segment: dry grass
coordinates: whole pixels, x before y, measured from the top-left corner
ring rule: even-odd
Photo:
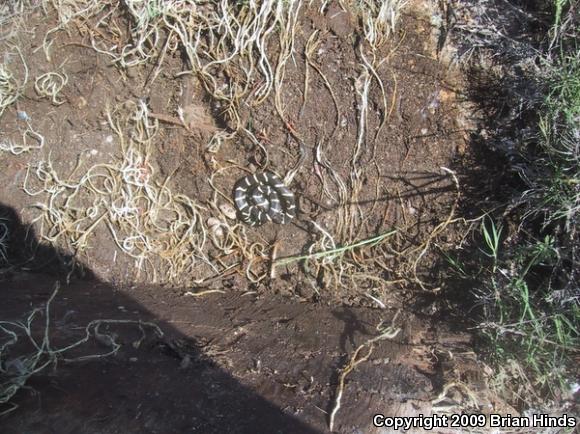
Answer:
[[[11,153],[11,154],[16,156],[35,150],[39,150],[43,148],[45,143],[45,138],[41,134],[34,130],[29,121],[27,119],[27,128],[22,133],[22,143],[18,144],[11,140],[7,140],[3,142],[0,142],[0,151]],[[30,138],[35,142],[35,144],[30,144]]]
[[[217,152],[224,141],[246,137],[260,149],[267,165],[268,153],[251,130],[242,125],[239,113],[242,103],[253,107],[272,97],[278,114],[300,146],[300,156],[283,178],[289,184],[303,166],[308,148],[316,149],[316,160],[323,170],[318,170],[327,195],[339,203],[337,226],[330,230],[315,222],[311,222],[313,241],[308,248],[310,252],[323,252],[357,244],[365,221],[361,208],[356,204],[362,185],[363,169],[359,161],[362,148],[374,142],[387,120],[396,97],[396,89],[387,90],[378,71],[387,58],[380,57],[379,52],[392,34],[405,1],[365,2],[355,5],[343,1],[342,7],[351,8],[363,24],[365,43],[360,49],[361,75],[357,83],[359,106],[359,133],[353,146],[350,177],[345,181],[324,157],[325,144],[332,136],[314,146],[305,143],[300,132],[289,126],[284,99],[287,63],[294,62],[296,33],[301,12],[312,4],[297,0],[206,4],[194,0],[156,2],[128,1],[121,4],[111,1],[97,2],[93,0],[51,0],[45,2],[46,11],[56,11],[59,25],[46,35],[44,49],[48,58],[55,38],[73,22],[87,29],[94,49],[107,56],[122,69],[153,62],[155,67],[147,82],[151,84],[163,68],[165,58],[179,51],[185,54],[188,69],[183,72],[200,78],[204,88],[222,106],[224,116],[233,127],[233,132],[216,131],[208,144],[209,152]],[[181,203],[168,205],[176,208],[191,207],[195,216],[194,231],[197,241],[186,244],[164,240],[161,234],[154,235],[157,224],[147,227],[134,216],[138,192],[122,193],[121,183],[110,191],[94,188],[92,179],[108,179],[101,171],[111,172],[112,167],[100,166],[89,169],[82,179],[50,184],[57,176],[48,163],[43,163],[35,170],[45,192],[52,191],[48,204],[42,204],[42,237],[50,242],[65,241],[76,252],[86,249],[90,235],[100,224],[108,227],[120,249],[137,260],[139,269],[146,267],[154,273],[153,257],[163,258],[169,266],[168,276],[175,277],[185,270],[191,271],[196,257],[218,275],[229,268],[244,266],[246,278],[255,283],[267,278],[266,264],[275,260],[274,246],[250,241],[243,226],[234,223],[220,211],[220,204],[231,203],[229,195],[219,191],[210,179],[216,195],[210,205],[211,231],[205,226],[197,205]],[[385,253],[378,247],[368,255],[356,251],[332,261],[333,255],[314,256],[309,267],[317,274],[324,268],[330,278],[327,286],[361,285],[362,281],[374,280],[372,269]],[[314,70],[322,79],[333,98],[336,114],[335,132],[342,112],[330,82],[316,61],[315,54],[319,41],[319,33],[313,32],[305,48],[307,71]],[[100,196],[103,192],[110,196],[104,201],[123,211],[121,216],[114,215],[95,205],[84,211],[79,204],[73,215],[59,211],[59,204],[72,204],[74,199],[86,196]],[[379,87],[382,97],[381,126],[372,139],[367,137],[366,126],[369,114],[369,93],[374,84]],[[67,81],[62,77],[49,74],[37,79],[37,92],[59,103],[58,91]],[[126,175],[135,171],[134,166],[146,164],[148,157],[131,147],[123,152],[124,166],[113,169]],[[150,186],[138,185],[147,197],[146,204],[154,203],[156,195],[171,197],[166,182],[153,194]],[[121,11],[130,17],[130,42],[122,43],[118,17]],[[209,261],[204,256],[204,243],[208,238],[221,255]],[[185,229],[183,212],[171,210],[177,226]],[[227,169],[215,160],[213,179]],[[119,137],[127,134],[124,125],[114,128]],[[304,99],[308,98],[309,80],[306,76]],[[220,79],[220,72],[228,77],[227,83]],[[323,14],[327,6],[324,2],[319,10]],[[147,205],[143,212],[153,210]],[[94,201],[85,197],[84,202]]]
[[[37,77],[34,86],[35,90],[39,96],[49,98],[54,105],[60,105],[66,101],[58,97],[59,92],[65,87],[68,82],[68,77],[66,73],[48,72]]]
[[[50,161],[42,161],[28,168],[24,189],[32,197],[47,197],[44,201],[35,203],[41,214],[36,219],[39,224],[39,235],[42,240],[72,250],[76,255],[88,249],[92,234],[101,227],[107,228],[119,250],[136,260],[137,278],[142,270],[149,273],[152,280],[170,281],[185,273],[189,273],[200,264],[209,265],[211,269],[218,270],[205,256],[204,247],[207,240],[207,232],[201,214],[202,207],[189,197],[175,193],[168,187],[169,179],[160,180],[156,177],[154,168],[150,162],[149,147],[157,132],[157,124],[148,117],[147,106],[129,102],[109,112],[110,127],[116,132],[120,145],[121,156],[116,162],[86,167],[80,158],[74,171],[65,180],[55,171]],[[157,270],[163,270],[164,274],[160,280],[157,275]]]
[[[10,234],[7,219],[0,217],[0,265],[3,266],[8,264],[8,245],[10,238]]]
[[[357,347],[345,367],[340,371],[339,382],[336,392],[334,405],[329,417],[329,429],[332,433],[336,417],[341,406],[341,402],[345,389],[345,380],[349,373],[353,371],[356,367],[370,358],[376,345],[381,341],[394,339],[403,329],[394,326],[401,311],[398,311],[393,317],[389,326],[384,327],[382,321],[377,327],[378,335],[369,339],[364,343]]]
[[[14,51],[11,53],[5,53],[4,59],[0,59],[0,119],[6,108],[7,108],[16,102],[28,81],[28,68],[23,55],[21,51],[18,47],[14,47]],[[12,63],[10,66],[7,62],[13,58],[17,53],[22,63],[22,74],[16,71],[16,66]]]
[[[10,403],[11,399],[19,390],[23,388],[31,377],[51,367],[56,367],[57,361],[73,362],[104,358],[116,354],[121,347],[117,340],[116,334],[109,331],[104,331],[100,329],[112,325],[130,324],[138,326],[142,333],[142,337],[133,344],[136,349],[146,336],[144,326],[151,328],[160,337],[164,336],[162,330],[153,323],[138,321],[101,319],[92,321],[85,326],[83,337],[62,347],[57,347],[52,343],[51,305],[58,293],[61,284],[57,283],[55,289],[43,308],[36,308],[22,321],[10,321],[0,320],[0,372],[1,376],[0,389],[0,404],[8,404],[8,408],[0,414],[1,416],[18,408],[16,404]],[[73,355],[74,351],[92,339],[109,348],[103,352],[94,354]]]
[[[354,14],[362,25],[363,42],[359,48],[360,73],[355,88],[358,105],[358,135],[351,147],[350,174],[344,178],[325,156],[345,108],[340,106],[331,82],[316,59],[321,35],[316,31],[309,36],[305,48],[304,104],[308,100],[310,73],[317,74],[332,97],[337,117],[333,130],[316,144],[304,142],[303,133],[292,127],[285,102],[287,64],[295,63],[297,30],[302,12],[315,4],[299,0],[206,3],[194,0],[147,1],[45,0],[43,5],[46,12],[56,14],[58,25],[47,33],[43,47],[48,59],[59,34],[74,24],[89,35],[92,47],[123,70],[142,64],[154,65],[147,81],[150,86],[163,69],[167,56],[182,53],[187,60],[183,73],[199,77],[206,92],[221,106],[230,131],[215,129],[206,149],[215,154],[225,141],[249,139],[263,155],[264,164],[268,165],[268,151],[251,129],[240,120],[241,104],[253,107],[271,98],[282,121],[299,146],[300,154],[295,163],[288,166],[284,179],[289,184],[302,169],[310,150],[325,196],[337,205],[335,226],[329,229],[319,222],[309,221],[312,241],[306,248],[308,259],[302,266],[316,290],[348,287],[365,288],[368,297],[381,306],[383,294],[395,284],[409,282],[430,290],[418,275],[417,269],[436,239],[454,219],[455,205],[451,207],[449,217],[420,245],[407,245],[407,227],[399,227],[397,237],[379,245],[348,249],[373,235],[365,232],[369,212],[358,205],[364,178],[378,167],[361,167],[361,154],[376,153],[377,138],[392,112],[397,98],[397,85],[390,88],[382,81],[392,52],[384,56],[384,47],[392,36],[405,1],[393,0],[380,3],[341,1],[341,6]],[[229,167],[214,159],[210,184],[216,194],[205,209],[190,198],[172,193],[170,179],[160,180],[155,177],[150,151],[156,138],[158,116],[150,113],[145,105],[132,103],[131,113],[118,108],[109,114],[109,123],[122,144],[120,160],[87,168],[80,160],[76,171],[66,177],[56,172],[48,159],[33,166],[28,172],[26,190],[28,194],[47,198],[37,204],[42,239],[78,253],[87,251],[94,233],[106,226],[119,250],[134,258],[139,271],[147,271],[153,280],[171,281],[184,273],[203,269],[196,281],[201,283],[236,267],[254,284],[268,278],[276,259],[276,246],[249,239],[246,229],[223,212],[222,207],[232,203],[228,192],[219,191],[215,182]],[[36,77],[35,88],[39,95],[48,98],[56,105],[64,102],[58,94],[69,80],[64,70]],[[380,93],[379,129],[371,134],[366,130],[371,114],[369,96],[375,87]],[[18,155],[35,147],[5,142],[2,149]],[[120,24],[121,14],[129,18],[130,30],[126,40]],[[375,277],[377,267],[394,277],[391,282]],[[206,258],[208,241],[219,251],[218,257]],[[40,134],[30,128],[27,135],[39,138],[39,148],[43,145]],[[178,108],[182,126],[186,125],[183,106]],[[322,289],[315,277],[325,273]],[[318,11],[323,14],[328,5],[323,1]],[[332,253],[343,249],[347,253],[337,256]],[[378,180],[375,187],[378,196],[381,186]]]
[[[56,15],[59,24],[45,35],[43,49],[49,61],[59,35],[75,25],[89,35],[91,46],[123,71],[143,64],[152,68],[146,83],[151,86],[166,66],[165,59],[182,55],[187,61],[180,75],[198,76],[208,96],[220,106],[228,130],[213,129],[205,150],[217,155],[225,141],[250,141],[263,156],[263,166],[269,165],[268,151],[251,127],[241,119],[242,106],[253,108],[269,100],[301,151],[295,163],[284,166],[284,181],[289,184],[303,169],[310,152],[314,170],[322,186],[322,195],[336,205],[336,224],[331,227],[305,218],[311,240],[299,255],[277,258],[278,245],[250,236],[246,227],[236,220],[230,192],[219,189],[219,179],[231,170],[248,170],[236,164],[209,157],[212,174],[208,182],[214,193],[209,203],[201,205],[196,199],[174,192],[169,176],[161,180],[154,165],[160,116],[152,114],[145,103],[128,101],[107,111],[107,120],[120,145],[118,157],[107,163],[88,165],[81,157],[71,174],[58,173],[49,158],[29,165],[23,190],[36,200],[38,234],[41,240],[79,256],[87,253],[108,232],[119,251],[135,260],[136,279],[145,277],[152,282],[182,282],[185,276],[192,276],[201,291],[185,293],[196,298],[222,291],[207,288],[227,275],[240,274],[254,285],[275,278],[278,267],[289,267],[290,272],[298,272],[297,262],[315,292],[357,291],[366,295],[377,307],[386,308],[389,292],[397,285],[410,284],[431,291],[439,289],[438,281],[427,283],[420,274],[422,263],[451,224],[464,222],[456,216],[460,187],[455,173],[443,167],[443,176],[458,192],[444,217],[423,240],[413,240],[412,223],[375,235],[368,233],[368,219],[378,205],[381,173],[379,167],[362,164],[362,155],[376,155],[378,137],[390,118],[398,98],[397,81],[393,72],[393,86],[384,84],[392,51],[386,55],[384,48],[392,36],[405,1],[340,1],[343,8],[351,10],[362,24],[362,42],[357,53],[360,72],[355,84],[353,99],[357,102],[357,136],[349,146],[350,156],[346,175],[327,158],[342,115],[352,108],[340,106],[334,86],[317,57],[322,35],[317,31],[308,36],[304,49],[305,71],[303,106],[308,103],[312,76],[317,76],[331,95],[336,116],[332,130],[315,143],[306,143],[307,132],[295,130],[287,106],[287,67],[296,62],[296,40],[302,12],[315,3],[298,0],[279,1],[207,2],[192,0],[143,1],[139,0],[44,0],[45,12]],[[0,391],[0,402],[7,402],[30,376],[53,363],[54,357],[78,344],[54,352],[46,336],[42,342],[33,342],[38,350],[25,370]],[[346,385],[345,378],[356,366],[369,358],[378,341],[395,337],[400,330],[393,325],[358,348],[340,374],[335,404],[329,422],[332,430]],[[65,70],[36,76],[34,87],[38,95],[58,106],[65,101],[60,93],[69,82]],[[27,74],[20,80],[0,63],[0,114],[16,101],[27,82]],[[22,144],[0,143],[0,149],[16,155],[44,146],[44,137],[29,125]],[[376,178],[375,199],[370,212],[359,205],[365,177]],[[30,324],[37,314],[33,313],[25,324],[9,323],[1,330],[14,337],[9,327],[16,327],[31,339]],[[178,107],[176,125],[192,128],[185,116],[187,107]],[[125,16],[130,21],[128,38],[122,22]],[[367,127],[372,120],[379,128],[371,133]],[[98,323],[87,326],[87,340],[90,326],[98,335]],[[26,144],[26,139],[37,139],[38,145]],[[322,2],[319,12],[324,13],[328,2]],[[380,95],[377,101],[372,101],[372,93]],[[208,255],[210,245],[217,254]],[[3,251],[0,237],[0,260]]]

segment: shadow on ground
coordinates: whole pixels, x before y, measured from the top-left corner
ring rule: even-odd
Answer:
[[[90,271],[79,266],[69,285],[63,283],[72,258],[38,244],[31,228],[23,226],[14,210],[2,207],[0,211],[11,235],[6,253],[12,264],[0,266],[0,321],[25,321],[32,309],[45,306],[58,280],[63,284],[51,306],[49,335],[52,349],[62,348],[82,338],[90,322],[97,320],[129,320],[156,323],[163,332],[163,337],[156,336],[152,327],[132,323],[103,325],[86,343],[62,354],[58,361],[32,377],[10,402],[18,408],[0,418],[0,432],[5,433],[220,433],[307,433],[328,432],[328,415],[333,407],[339,369],[344,366],[355,348],[376,334],[376,325],[390,322],[395,311],[355,308],[336,309],[318,304],[302,303],[276,296],[261,298],[242,290],[196,298],[184,296],[182,291],[156,287],[116,288],[96,280]],[[427,321],[403,314],[398,321],[402,331],[395,339],[378,344],[371,360],[351,373],[335,425],[335,432],[377,432],[372,425],[372,415],[378,412],[404,415],[427,411],[435,384],[443,384],[429,362],[430,352],[437,339]],[[0,355],[0,363],[5,368],[20,356],[32,353],[32,346],[14,345]],[[108,357],[68,362],[64,359],[107,353],[112,349],[105,335],[112,336],[121,346],[116,354]],[[44,317],[40,314],[33,324],[33,333],[41,342],[45,327]],[[3,404],[0,413],[11,407]]]
[[[313,433],[319,432],[254,392],[227,373],[202,350],[210,344],[187,337],[169,322],[162,320],[141,304],[122,292],[95,280],[89,271],[84,271],[84,278],[74,277],[70,285],[63,285],[52,304],[51,331],[53,349],[63,347],[81,338],[87,323],[99,319],[137,320],[157,323],[164,333],[162,338],[157,337],[149,327],[142,327],[147,336],[138,348],[134,344],[141,339],[139,324],[111,325],[108,329],[122,346],[116,355],[95,360],[70,363],[59,362],[36,375],[12,400],[19,407],[0,419],[0,431],[4,433],[93,433],[103,432],[146,433],[224,432]],[[52,293],[57,280],[63,281],[64,264],[70,263],[70,258],[44,247],[35,247],[31,230],[22,226],[13,210],[0,207],[2,214],[9,222],[10,242],[7,255],[16,265],[2,274],[1,289],[0,320],[23,321],[33,308],[43,306]],[[86,344],[62,355],[70,358],[106,353],[112,349],[97,339],[92,339]],[[2,355],[0,362],[5,363],[31,349],[19,347]],[[41,333],[45,323],[41,318],[34,330]],[[191,308],[191,322],[196,322],[196,308]],[[32,260],[23,259],[33,253],[36,257]]]

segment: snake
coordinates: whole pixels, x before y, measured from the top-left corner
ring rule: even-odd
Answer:
[[[279,224],[287,224],[296,216],[296,207],[294,194],[286,186],[277,175],[269,171],[265,171],[243,177],[236,182],[234,189],[234,202],[239,214],[240,219],[245,223],[251,226],[260,226],[268,222],[273,222]]]

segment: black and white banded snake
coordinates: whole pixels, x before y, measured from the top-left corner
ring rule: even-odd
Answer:
[[[251,226],[260,226],[267,222],[273,222],[279,224],[286,224],[296,216],[296,207],[294,195],[274,173],[266,171],[244,177],[237,181],[234,188],[234,200],[241,220]]]
[[[300,145],[298,161],[285,177],[284,182],[275,174],[270,171],[265,171],[244,177],[237,181],[234,188],[234,201],[239,216],[242,221],[251,226],[260,226],[268,222],[273,222],[279,224],[288,224],[296,215],[296,201],[293,193],[286,185],[291,183],[306,159],[307,148],[303,141],[296,137]]]

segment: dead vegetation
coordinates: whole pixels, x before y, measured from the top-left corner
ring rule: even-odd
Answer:
[[[363,165],[362,155],[376,155],[379,138],[399,99],[395,75],[393,88],[385,84],[382,71],[399,46],[389,43],[406,1],[340,3],[343,12],[359,23],[363,39],[356,49],[360,72],[353,88],[357,106],[357,134],[350,148],[350,169],[346,172],[334,166],[326,156],[346,109],[340,106],[332,84],[316,59],[322,42],[319,31],[312,31],[304,47],[305,67],[303,105],[308,101],[314,73],[321,79],[332,97],[336,112],[335,124],[326,138],[308,144],[303,132],[294,128],[285,97],[288,62],[295,63],[297,34],[300,19],[311,8],[323,15],[328,9],[327,1],[317,6],[312,1],[219,3],[214,5],[196,2],[86,1],[54,0],[43,2],[44,13],[57,18],[57,23],[43,38],[42,49],[49,63],[60,36],[74,28],[89,41],[91,47],[123,72],[145,64],[149,70],[144,86],[152,86],[164,69],[166,59],[182,54],[187,59],[177,78],[188,74],[197,78],[206,93],[217,103],[227,128],[215,128],[204,114],[189,113],[194,105],[176,107],[176,117],[153,113],[144,101],[129,101],[109,111],[107,121],[121,143],[118,161],[89,167],[80,160],[71,174],[58,173],[49,160],[40,161],[29,168],[24,191],[37,199],[41,239],[80,255],[89,248],[93,233],[100,227],[107,227],[119,251],[135,259],[138,280],[144,270],[152,281],[176,282],[186,274],[196,274],[195,285],[236,268],[253,283],[266,282],[281,263],[274,243],[249,236],[246,229],[232,220],[230,192],[222,190],[213,180],[240,166],[210,156],[219,152],[222,144],[249,140],[262,156],[263,165],[268,165],[270,150],[254,129],[242,121],[242,111],[272,101],[281,122],[300,151],[296,162],[287,169],[284,179],[288,185],[300,171],[313,170],[318,174],[324,196],[334,204],[335,223],[310,220],[310,241],[301,250],[306,253],[287,257],[283,265],[299,261],[315,293],[361,288],[370,301],[384,307],[381,297],[392,284],[419,284],[423,289],[436,290],[439,284],[426,284],[419,275],[420,264],[435,238],[453,220],[455,208],[452,204],[449,218],[418,243],[409,243],[415,219],[409,221],[409,227],[383,228],[384,235],[395,229],[398,235],[384,245],[364,241],[385,238],[367,229],[368,219],[374,214],[382,186],[376,182],[376,197],[370,212],[362,206],[366,180],[373,169]],[[171,178],[157,179],[151,150],[158,148],[158,122],[182,126],[189,130],[202,130],[211,133],[205,146],[212,172],[209,182],[215,193],[212,200],[205,204],[172,191]],[[63,104],[62,89],[71,85],[64,66],[35,77],[34,88],[38,96],[49,99],[56,106]],[[7,143],[2,148],[15,154],[43,147],[43,137],[31,128],[26,135],[40,139],[37,147]],[[378,92],[378,128],[369,132],[371,92]],[[6,75],[6,108],[15,102],[18,88],[13,77]],[[389,282],[376,275],[377,266],[392,276]],[[208,239],[218,253],[209,259],[206,247]],[[459,193],[459,182],[450,170],[445,172]],[[122,26],[121,13],[129,17],[129,32]]]
[[[399,84],[391,62],[405,38],[395,39],[398,20],[407,1],[359,2],[342,1],[333,6],[333,14],[345,14],[362,39],[352,47],[356,76],[346,96],[356,103],[352,136],[338,138],[348,111],[342,83],[331,75],[321,56],[331,40],[329,32],[314,28],[304,35],[306,16],[328,17],[329,3],[297,0],[256,2],[142,1],[48,0],[41,3],[44,15],[57,23],[48,28],[34,54],[43,53],[45,64],[30,76],[35,98],[57,110],[70,104],[70,89],[79,86],[66,61],[60,61],[63,43],[88,47],[108,61],[123,78],[140,68],[147,72],[142,87],[149,88],[166,79],[171,60],[184,59],[179,72],[172,74],[173,81],[189,77],[199,88],[196,93],[211,101],[211,111],[198,101],[181,100],[172,113],[154,112],[146,98],[110,99],[103,108],[105,123],[117,148],[107,161],[94,164],[89,151],[79,153],[72,170],[64,171],[45,149],[45,138],[27,112],[16,106],[28,83],[28,74],[18,77],[3,68],[2,112],[17,110],[26,124],[22,144],[11,138],[2,138],[2,150],[15,156],[37,150],[29,161],[21,187],[35,210],[32,221],[42,243],[72,254],[79,262],[88,257],[104,230],[114,242],[108,261],[114,264],[118,254],[134,259],[136,280],[165,283],[191,283],[197,290],[186,293],[197,297],[223,290],[221,282],[233,275],[244,278],[251,288],[266,287],[282,275],[299,275],[318,297],[344,292],[364,297],[367,303],[386,310],[392,289],[413,286],[436,292],[440,284],[429,280],[422,264],[439,238],[456,219],[461,187],[455,172],[445,167],[418,183],[445,185],[444,191],[451,191],[445,216],[419,230],[420,220],[404,195],[417,189],[399,190],[392,203],[384,207],[381,165],[367,163],[381,156],[381,140],[394,116],[401,118]],[[305,240],[284,248],[281,241],[255,233],[237,221],[230,192],[232,176],[273,165],[288,186],[314,172],[321,199],[331,211],[325,219],[304,214]],[[207,201],[178,192],[171,175],[162,175],[157,162],[166,131],[173,126],[205,138],[200,147],[209,175],[204,181],[211,193]],[[318,98],[320,83],[333,102],[333,121],[314,137],[298,120]],[[287,139],[272,147],[267,132],[248,120],[248,114],[271,106]],[[343,372],[330,425],[339,409],[346,374],[370,356],[374,343],[397,335],[391,328],[365,344],[369,354],[359,358],[361,346]],[[302,99],[298,114],[289,97],[299,58],[303,58]],[[249,143],[255,158],[252,168],[234,152]],[[401,210],[402,222],[394,226],[387,217],[394,207]],[[58,354],[46,353],[41,345],[42,368],[54,362]],[[345,157],[342,163],[335,158],[337,140]],[[24,66],[33,61],[18,51]],[[27,144],[26,140],[36,139],[38,145]],[[223,157],[233,147],[234,155]],[[38,372],[35,366],[26,375]]]
[[[153,166],[150,162],[150,148],[158,127],[157,122],[148,118],[148,108],[143,104],[125,104],[111,110],[108,115],[110,127],[117,134],[121,149],[121,158],[118,162],[85,167],[81,154],[73,172],[63,181],[56,172],[50,161],[41,161],[28,168],[23,189],[30,197],[48,195],[48,200],[34,205],[42,212],[38,217],[40,239],[55,245],[67,245],[75,254],[86,249],[92,232],[101,224],[107,227],[120,251],[135,259],[138,273],[146,271],[153,282],[157,281],[158,260],[163,261],[162,269],[167,273],[165,278],[172,279],[192,269],[199,262],[209,263],[203,250],[208,235],[200,215],[201,206],[189,197],[173,193],[168,186],[169,179],[156,179]],[[82,176],[76,174],[82,170]]]
[[[500,181],[499,188],[484,188],[484,194],[493,201],[482,206],[490,214],[474,232],[473,250],[448,261],[462,280],[470,282],[475,304],[481,311],[474,324],[486,343],[483,351],[494,370],[489,383],[495,392],[518,407],[559,413],[573,411],[573,401],[578,392],[576,359],[578,354],[580,316],[577,269],[578,235],[577,228],[579,196],[577,187],[579,170],[578,117],[580,106],[578,30],[573,24],[578,12],[578,1],[556,0],[519,6],[510,2],[454,2],[451,24],[459,58],[475,75],[473,93],[485,118],[482,124],[481,138],[475,138],[476,143],[481,143],[495,165],[488,165],[485,170]]]
[[[81,263],[106,232],[115,245],[108,252],[112,264],[121,254],[135,261],[134,280],[191,285],[196,289],[186,293],[198,297],[224,290],[224,282],[234,276],[250,291],[267,289],[283,275],[293,275],[295,286],[309,286],[316,299],[336,295],[341,301],[368,304],[384,309],[390,308],[394,290],[416,289],[437,295],[445,285],[431,269],[437,254],[451,246],[462,248],[470,228],[479,227],[485,214],[466,219],[460,214],[463,187],[455,170],[440,164],[437,172],[395,176],[384,162],[385,139],[405,135],[403,164],[412,152],[412,140],[441,135],[425,128],[415,132],[387,132],[390,125],[407,125],[427,119],[442,105],[442,88],[436,88],[412,115],[418,118],[407,119],[400,113],[405,79],[393,63],[406,41],[406,31],[398,31],[399,20],[409,2],[403,0],[318,2],[310,0],[224,2],[113,0],[45,0],[40,3],[44,16],[51,23],[32,55],[42,51],[46,66],[29,74],[26,55],[16,47],[0,62],[0,117],[17,113],[22,140],[0,136],[0,151],[12,158],[32,151],[22,187],[35,211],[33,221],[43,242],[72,254]],[[28,86],[39,100],[56,109],[70,102],[68,91],[78,85],[64,62],[60,63],[60,48],[70,45],[91,49],[125,80],[137,71],[144,71],[142,89],[186,78],[195,83],[196,101],[174,103],[169,114],[153,111],[149,97],[109,98],[102,119],[118,147],[108,161],[95,164],[81,152],[72,171],[57,168],[46,151],[45,135],[17,104]],[[291,188],[315,182],[320,197],[303,196],[312,203],[312,214],[303,206],[299,229],[306,235],[284,246],[284,238],[255,232],[237,221],[230,190],[234,176],[272,167]],[[197,158],[208,172],[196,173],[210,193],[207,200],[181,192],[173,174],[161,174],[158,159],[172,128],[178,128],[180,142],[191,136],[200,137]],[[304,24],[343,14],[357,37],[352,37],[354,81],[344,86],[343,77],[331,70],[324,55],[332,44],[350,36]],[[393,335],[382,330],[379,337],[358,348],[341,374],[331,425],[340,405],[346,374],[370,356],[374,343]],[[303,115],[324,94],[333,120],[314,132],[304,124]],[[441,200],[431,214],[417,209],[411,199],[432,187]],[[14,1],[9,9],[0,11],[4,28],[8,19],[26,14],[28,2]],[[495,29],[458,27],[472,37],[477,34],[495,40]],[[18,47],[17,34],[2,33],[1,44]],[[7,235],[0,220],[0,261],[3,257],[2,242]],[[253,121],[269,109],[267,122]],[[456,384],[443,388],[441,401]],[[275,135],[268,128],[283,130]],[[469,58],[473,50],[461,54]]]
[[[38,307],[31,311],[26,318],[21,321],[0,321],[0,331],[2,342],[0,346],[0,404],[7,404],[7,408],[0,413],[0,417],[18,408],[11,400],[18,391],[26,386],[29,379],[33,376],[47,370],[51,367],[55,368],[58,362],[70,363],[108,357],[116,354],[121,347],[117,340],[114,332],[110,331],[110,325],[137,325],[141,332],[141,338],[132,343],[137,349],[146,337],[145,328],[150,328],[156,333],[157,337],[162,337],[163,333],[157,325],[146,322],[126,320],[113,320],[101,319],[91,321],[84,329],[84,336],[65,345],[55,345],[53,341],[53,318],[51,318],[51,304],[58,293],[61,284],[57,283],[52,294],[43,307]],[[103,352],[93,354],[79,353],[78,349],[93,339],[102,344],[107,350]]]

